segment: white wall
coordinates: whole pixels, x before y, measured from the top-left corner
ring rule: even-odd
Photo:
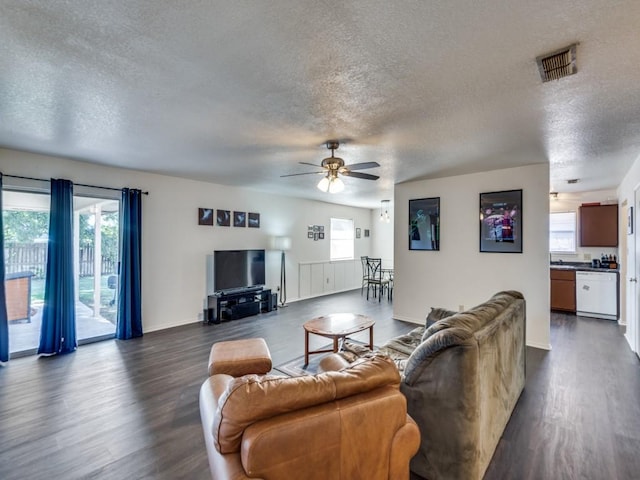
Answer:
[[[593,202],[608,203],[617,203],[617,194],[615,190],[601,190],[597,191],[593,191],[574,193],[559,193],[557,199],[550,198],[550,212],[576,212],[579,216],[579,208],[581,204]],[[600,258],[602,254],[619,256],[618,248],[608,247],[580,247],[580,232],[579,217],[577,217],[577,235],[576,242],[577,248],[575,254],[562,254],[552,253],[552,259],[573,262],[588,262],[596,258]]]
[[[127,187],[149,191],[149,196],[143,197],[143,268],[142,277],[143,311],[143,328],[147,332],[197,321],[202,309],[206,291],[206,255],[217,249],[269,248],[270,236],[285,235],[292,237],[292,250],[287,253],[287,292],[288,302],[298,299],[298,262],[328,261],[330,248],[328,230],[331,217],[352,218],[357,227],[371,229],[371,210],[278,196],[236,187],[232,187],[123,169],[99,166],[71,160],[4,149],[0,149],[0,173],[41,178],[64,178],[77,182],[118,188]],[[199,207],[261,213],[261,228],[208,227],[197,225],[197,212]],[[274,291],[279,284],[280,268],[280,252],[267,251],[266,262],[267,286]],[[307,225],[325,225],[325,240],[317,241],[307,239]],[[370,242],[364,238],[355,242],[355,258],[370,254]]]
[[[536,165],[444,178],[420,181],[396,185],[395,192],[394,318],[423,324],[430,307],[443,307],[457,311],[460,305],[469,308],[485,301],[500,290],[516,290],[523,293],[527,306],[527,345],[545,349],[550,349],[549,255],[548,247],[549,191],[549,167],[547,163]],[[523,254],[479,253],[479,193],[512,189],[523,189]],[[407,244],[408,226],[408,202],[410,198],[440,197],[441,216],[440,251],[410,251]]]
[[[638,283],[629,282],[629,278],[638,278],[639,272],[637,263],[640,258],[639,254],[636,250],[636,238],[638,234],[638,224],[640,203],[636,202],[634,195],[635,190],[640,187],[640,156],[632,166],[617,189],[617,196],[620,205],[634,206],[634,222],[634,234],[627,237],[626,242],[626,252],[621,252],[626,259],[626,278],[620,277],[620,283],[625,282],[626,287],[625,304],[620,304],[620,310],[624,309],[627,326],[625,336],[631,349],[640,355],[640,322],[638,318],[637,304],[638,298]],[[621,224],[626,225],[626,218],[618,218]],[[622,207],[618,212],[623,215]]]
[[[370,256],[382,259],[383,266],[388,267],[393,266],[394,244],[394,225],[393,202],[389,204],[389,212],[391,216],[390,223],[380,222],[380,209],[371,209],[371,223],[372,227],[371,234],[371,251]]]

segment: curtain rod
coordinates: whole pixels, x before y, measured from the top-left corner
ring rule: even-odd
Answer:
[[[46,179],[32,177],[22,176],[6,174],[0,174],[1,176],[20,179],[48,182],[50,180]],[[95,188],[116,191],[122,191],[122,189],[117,188],[94,185],[77,183],[72,183],[75,185],[85,187]],[[149,191],[140,192],[145,195],[149,195]]]

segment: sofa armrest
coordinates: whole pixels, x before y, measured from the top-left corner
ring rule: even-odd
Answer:
[[[396,479],[405,479],[410,477],[410,468],[409,463],[411,459],[417,452],[420,446],[420,442],[421,438],[419,428],[414,420],[407,414],[407,423],[398,430],[392,444],[390,458],[391,462],[390,467],[390,474],[389,478]]]
[[[464,347],[474,343],[473,338],[473,332],[468,329],[461,327],[450,327],[435,333],[421,343],[407,359],[404,371],[404,382],[411,386],[417,382],[422,373],[429,365],[434,358],[442,352],[451,347],[457,346]]]
[[[221,454],[215,449],[212,428],[213,420],[217,407],[219,398],[226,389],[228,384],[233,380],[233,377],[221,374],[210,376],[203,384],[200,391],[200,410],[205,442],[211,472],[213,480],[249,480],[242,465],[240,453]]]

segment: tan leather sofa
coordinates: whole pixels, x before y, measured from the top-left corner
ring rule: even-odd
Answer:
[[[388,357],[377,355],[358,361],[345,370],[301,377],[289,377],[250,375],[236,378],[223,374],[212,375],[200,389],[200,412],[212,476],[216,480],[257,478],[266,480],[289,479],[319,480],[336,479],[354,480],[409,479],[409,461],[418,449],[420,436],[417,426],[407,414],[405,397],[399,392],[400,377],[395,365]]]

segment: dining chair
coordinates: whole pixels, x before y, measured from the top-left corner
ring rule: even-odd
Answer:
[[[362,295],[365,285],[366,287],[368,282],[369,276],[369,271],[367,262],[368,258],[368,256],[361,256],[362,274],[361,291],[361,295]]]
[[[394,273],[393,268],[387,268],[389,269],[384,269],[383,274],[388,281],[389,282],[387,287],[388,291],[388,298],[391,302],[393,298],[394,278]]]
[[[389,279],[383,277],[383,274],[381,266],[381,258],[367,258],[368,275],[367,286],[367,301],[369,298],[369,292],[372,287],[374,290],[374,296],[377,295],[380,302],[386,288],[389,293]]]

